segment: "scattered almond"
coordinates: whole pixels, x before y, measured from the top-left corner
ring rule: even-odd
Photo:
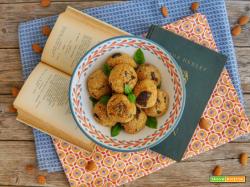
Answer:
[[[40,47],[41,46],[37,43],[33,44],[32,43],[32,48],[34,52],[38,53],[42,53],[43,49],[44,48]]]
[[[11,91],[13,97],[17,97],[18,94],[20,90],[16,87],[13,87]]]
[[[10,106],[9,107],[9,112],[12,113],[16,113],[17,111],[16,107],[15,109],[13,105],[12,105]]]
[[[46,25],[42,27],[41,30],[42,34],[46,36],[49,36],[51,31],[51,28],[48,26]]]
[[[199,125],[201,129],[209,130],[210,125],[209,124],[208,120],[206,120],[206,119],[202,117],[200,120]]]
[[[87,172],[88,171],[94,171],[98,168],[97,167],[94,161],[88,161],[88,162],[85,168]]]
[[[237,25],[233,27],[231,32],[233,36],[238,36],[241,32],[242,30],[240,25]]]
[[[240,156],[240,161],[241,165],[246,166],[248,163],[248,154],[246,153],[242,153]]]
[[[214,168],[213,173],[213,175],[216,176],[221,176],[222,174],[222,167],[218,165]]]
[[[51,1],[52,0],[41,0],[40,3],[41,6],[44,7],[48,7],[50,5]]]
[[[191,9],[194,13],[195,12],[198,10],[200,5],[199,2],[193,2],[191,5]]]
[[[31,164],[28,164],[28,166],[27,164],[25,168],[27,172],[29,172],[33,170],[34,168],[35,167]]]
[[[168,15],[168,10],[166,6],[162,6],[161,9],[162,15],[165,17],[169,16]]]
[[[46,177],[42,175],[39,175],[37,179],[38,184],[42,184],[42,185],[46,184]]]
[[[247,24],[249,21],[249,17],[247,16],[243,16],[239,18],[238,21],[239,25],[243,26]]]

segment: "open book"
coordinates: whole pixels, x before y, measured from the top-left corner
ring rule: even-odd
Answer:
[[[90,151],[94,148],[93,144],[80,130],[74,120],[69,109],[68,92],[70,77],[75,67],[85,52],[98,43],[109,38],[122,35],[128,35],[128,33],[103,22],[70,7],[68,7],[64,13],[60,14],[50,35],[45,46],[42,54],[41,61],[32,72],[19,93],[19,94],[14,103],[14,107],[16,108],[18,113],[17,120],[51,135],[67,141],[73,144]]]

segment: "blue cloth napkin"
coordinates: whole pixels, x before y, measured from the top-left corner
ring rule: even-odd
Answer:
[[[84,12],[111,24],[135,35],[140,35],[146,32],[152,23],[153,24],[164,25],[175,21],[191,14],[190,6],[193,0],[143,0],[145,1],[137,0],[124,2],[101,7],[86,9]],[[226,67],[228,70],[234,85],[241,101],[243,104],[243,97],[240,85],[238,70],[229,24],[224,0],[207,0],[201,2],[200,12],[207,16],[210,25],[219,50],[228,57],[228,61]],[[23,70],[23,74],[24,78],[27,78],[31,71],[40,60],[40,56],[32,52],[31,44],[38,42],[43,45],[45,44],[47,38],[41,35],[40,30],[41,26],[45,25],[49,25],[52,27],[58,16],[52,16],[21,23],[19,26],[19,40],[21,59]],[[34,133],[36,146],[38,165],[41,170],[48,170],[49,172],[60,171],[62,170],[60,162],[54,148],[51,137],[39,131],[34,129]],[[169,12],[169,16],[165,19],[161,14],[160,9],[162,5],[167,5]]]

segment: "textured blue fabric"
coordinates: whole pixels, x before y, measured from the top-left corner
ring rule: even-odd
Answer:
[[[139,35],[146,32],[151,24],[163,25],[177,20],[185,16],[191,15],[190,6],[193,0],[143,0],[145,1],[137,0],[119,3],[102,7],[92,8],[83,11],[87,13],[109,23],[135,35]],[[222,53],[223,53],[229,58],[226,66],[229,72],[234,85],[243,104],[243,100],[236,60],[232,40],[230,33],[230,27],[228,22],[225,4],[224,0],[207,0],[201,2],[200,12],[207,16],[210,25],[218,47]],[[40,55],[33,53],[31,46],[32,44],[37,42],[44,46],[47,38],[41,35],[40,28],[44,25],[49,25],[52,27],[58,16],[54,16],[45,18],[38,19],[22,23],[19,26],[19,40],[21,59],[24,78],[27,78],[31,71],[40,60]],[[61,165],[53,146],[51,137],[37,130],[34,130],[37,154],[38,165],[41,170],[47,170],[50,172],[62,170]],[[169,16],[165,19],[161,14],[160,9],[162,5],[166,5],[169,10]]]

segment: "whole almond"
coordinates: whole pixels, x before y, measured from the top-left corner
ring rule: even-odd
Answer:
[[[213,173],[213,175],[216,176],[221,176],[222,174],[222,167],[218,165],[214,168]]]
[[[13,97],[17,97],[18,94],[20,90],[16,87],[13,87],[11,91]]]
[[[38,43],[34,43],[36,44],[32,44],[32,50],[37,53],[42,53],[43,49]]]
[[[246,153],[242,153],[240,156],[240,162],[242,166],[246,166],[248,163],[248,154]]]
[[[52,0],[41,0],[40,3],[41,6],[44,7],[48,7],[50,5],[51,1]]]
[[[51,31],[51,28],[48,26],[46,25],[42,27],[41,30],[42,34],[45,36],[49,36]]]
[[[233,27],[231,32],[233,36],[238,36],[241,32],[242,30],[240,25],[237,25]]]
[[[17,111],[16,107],[15,109],[13,105],[10,105],[9,108],[9,112],[12,113],[16,113]]]
[[[42,185],[46,184],[46,177],[42,175],[39,175],[37,179],[38,184],[42,184]]]
[[[97,167],[94,161],[88,161],[87,165],[85,167],[86,171],[94,171],[98,168]]]
[[[249,16],[241,16],[238,20],[239,25],[243,26],[247,24],[249,21]]]
[[[27,164],[25,168],[26,170],[26,171],[30,173],[30,172],[34,170],[34,165],[30,164],[28,164],[28,166]]]
[[[209,130],[210,125],[208,121],[209,120],[206,120],[203,116],[200,120],[199,125],[201,129]]]
[[[162,6],[161,9],[162,15],[165,17],[169,16],[168,15],[168,10],[166,6]]]
[[[191,5],[191,9],[194,13],[195,12],[198,10],[200,5],[199,2],[193,2]]]

